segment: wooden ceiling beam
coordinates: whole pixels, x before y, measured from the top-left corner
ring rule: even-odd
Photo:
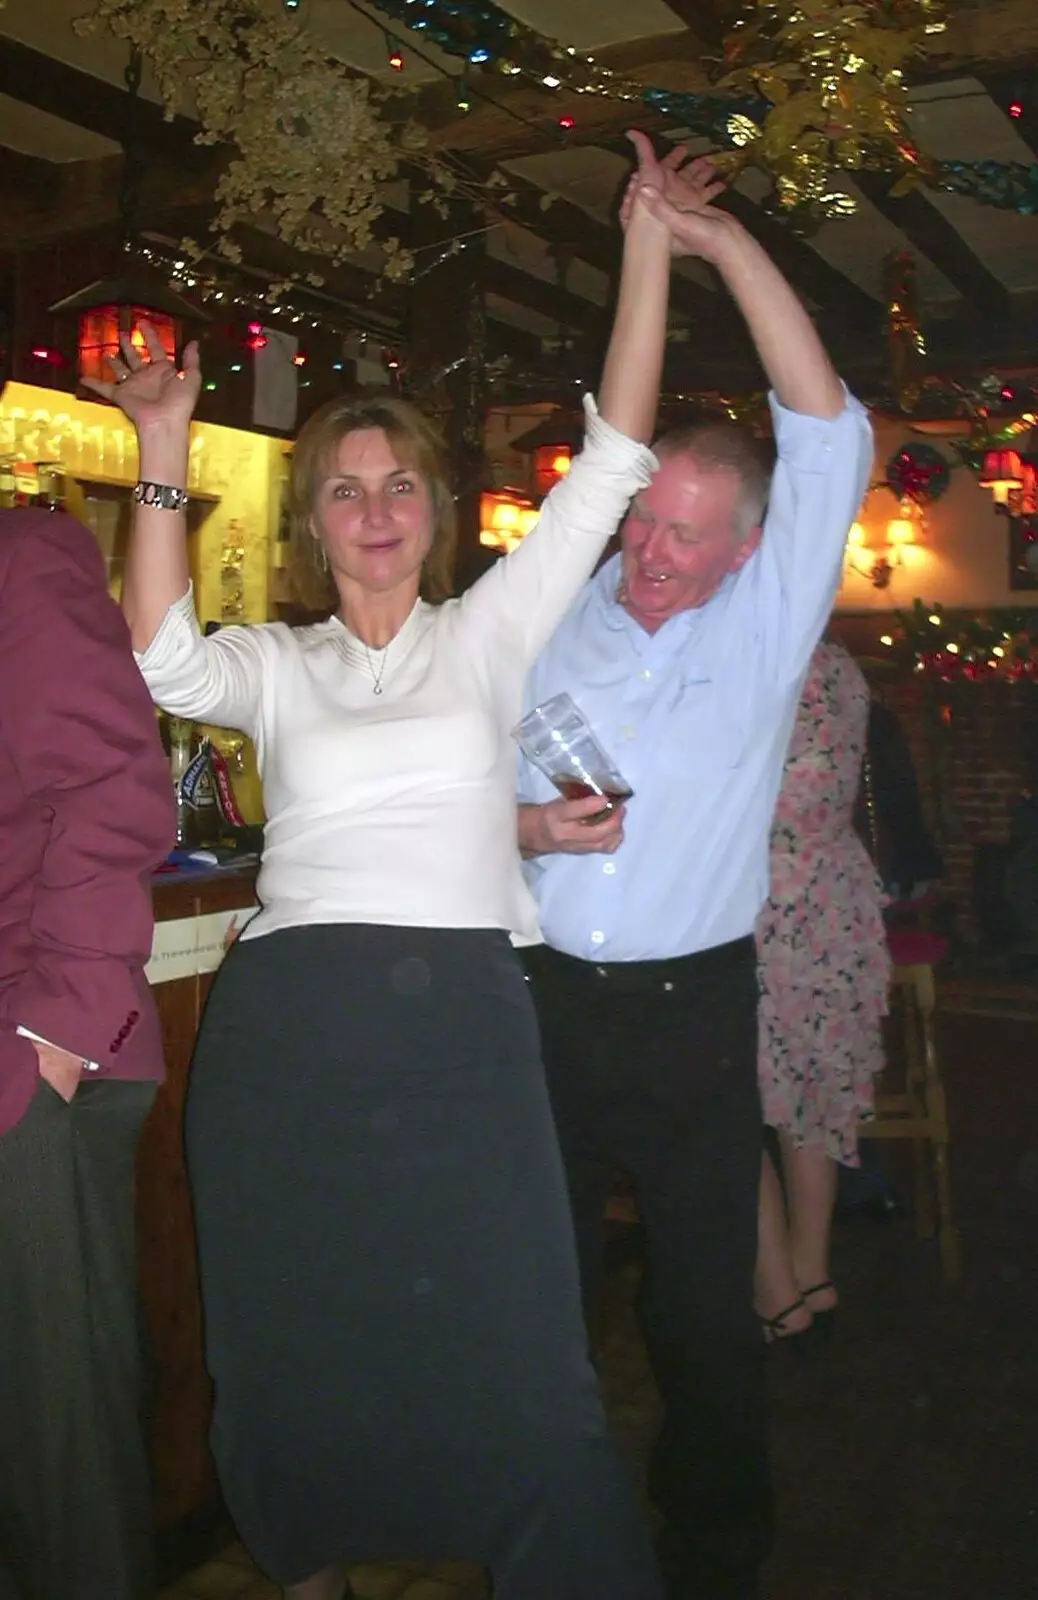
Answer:
[[[861,336],[871,338],[875,335],[881,314],[880,304],[855,282],[844,275],[781,221],[773,217],[735,188],[729,188],[717,203],[736,216],[765,249],[794,287],[818,308],[818,319],[826,339],[834,344],[834,353],[846,350]],[[739,316],[723,292],[714,297],[734,316]],[[619,151],[624,147],[618,144],[610,147]]]
[[[515,205],[502,206],[498,216],[528,229],[566,257],[580,260],[615,281],[620,261],[620,236],[618,228],[611,228],[574,203],[557,196],[546,209],[543,203],[546,194],[537,185],[513,173],[507,173],[508,187],[515,199]],[[749,343],[741,318],[726,296],[680,276],[672,278],[671,307],[675,314],[689,323],[705,342],[733,341],[738,351],[749,351]],[[493,166],[468,162],[477,177],[487,178]]]
[[[918,189],[902,196],[891,196],[892,179],[888,174],[860,171],[853,174],[857,187],[882,215],[904,233],[912,246],[931,261],[963,296],[968,312],[1002,326],[1011,313],[1011,295],[1001,280],[984,265],[952,223]]]
[[[400,104],[433,130],[432,143],[503,161],[541,150],[554,138],[561,147],[613,138],[636,117],[638,124],[657,129],[673,122],[623,102],[548,90],[493,73],[472,73],[472,85],[479,93],[468,116],[458,114],[454,86],[446,81],[424,86]],[[965,72],[976,75],[1023,71],[1038,63],[1038,9],[1032,0],[993,0],[984,6],[953,11],[939,45],[910,75],[911,82],[928,82]],[[126,91],[4,36],[0,38],[0,92],[120,143],[126,133]],[[678,90],[702,93],[710,88],[710,74],[715,68],[715,32],[696,0],[671,7],[693,17],[693,27],[600,49],[595,58],[617,73]],[[197,125],[180,115],[167,122],[159,106],[139,98],[133,108],[135,140],[168,149],[174,140],[186,159],[205,161],[207,152],[193,143]],[[577,118],[577,127],[565,135],[558,127],[558,118],[567,111]]]
[[[117,140],[125,135],[129,97],[119,88],[0,35],[0,91],[91,131]],[[6,248],[17,248],[19,238],[28,246],[117,217],[121,158],[111,157],[101,166],[95,163],[70,163],[67,174],[48,163],[49,183],[34,182],[27,198],[17,183],[0,182],[0,192],[12,190]],[[194,204],[209,199],[228,156],[226,150],[192,143],[198,126],[182,117],[166,123],[159,107],[139,99],[133,109],[133,139],[151,156],[142,191],[142,215],[150,225],[171,204]],[[520,204],[501,213],[612,276],[619,260],[618,238],[578,207],[560,201],[544,212],[541,190],[520,180],[509,179]],[[674,309],[693,320],[725,318],[719,297],[694,285],[676,284]],[[473,163],[485,179],[493,169],[493,162]],[[396,217],[381,218],[381,227],[398,228]],[[90,169],[90,182],[81,182]]]
[[[807,242],[736,189],[728,189],[717,203],[736,217],[758,241],[792,285],[818,307],[826,337],[838,350],[848,343],[875,336],[881,322],[882,306],[855,282],[836,269]]]
[[[212,150],[194,143],[199,124],[179,115],[167,120],[161,107],[141,96],[132,100],[126,90],[36,50],[8,36],[0,34],[0,92],[21,103],[30,105],[73,125],[122,144],[129,133],[137,146],[168,152],[176,151],[182,161],[204,165],[212,159]]]
[[[124,163],[122,155],[65,163],[54,163],[2,148],[0,163],[0,211],[3,249],[10,251],[35,248],[47,242],[119,222]],[[167,155],[157,156],[149,166],[137,216],[137,226],[143,231],[161,224],[171,231],[170,212],[206,207],[212,215],[212,198],[224,158],[210,149],[208,166],[187,167]]]
[[[980,81],[992,100],[1003,112],[1007,121],[1019,138],[1027,145],[1035,160],[1038,161],[1038,66],[1030,69],[980,74]]]
[[[603,309],[593,302],[510,264],[488,255],[484,261],[481,275],[485,290],[517,305],[532,310],[564,327],[581,331],[597,327],[604,317]]]
[[[414,97],[415,115],[432,126],[434,145],[477,152],[501,162],[544,151],[546,147],[608,142],[633,122],[651,132],[675,126],[673,119],[623,101],[542,89],[526,80],[485,72],[471,76],[470,87],[478,91],[470,113],[459,117],[450,85],[434,85]],[[957,76],[1025,69],[1038,63],[1038,9],[1033,0],[992,0],[982,6],[954,10],[934,49],[907,73],[909,83],[929,83]],[[698,0],[681,0],[670,9],[692,25],[683,33],[664,34],[601,50],[595,56],[600,63],[643,84],[696,93],[708,92],[719,67],[719,44],[725,30],[710,22]],[[563,135],[557,119],[565,113],[576,118],[576,127]]]

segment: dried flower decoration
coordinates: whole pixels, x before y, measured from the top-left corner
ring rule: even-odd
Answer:
[[[200,122],[197,143],[226,146],[231,154],[215,191],[219,209],[213,225],[219,251],[229,260],[240,260],[240,249],[229,236],[236,223],[267,218],[286,242],[334,262],[375,247],[382,252],[384,276],[400,280],[411,272],[412,258],[394,237],[375,237],[374,224],[382,212],[379,189],[405,165],[420,164],[438,191],[448,192],[456,180],[441,159],[425,151],[425,131],[413,123],[387,114],[393,95],[332,57],[319,38],[275,0],[183,0],[94,0],[93,9],[74,24],[82,35],[104,27],[142,53],[152,71],[168,119],[180,110]]]

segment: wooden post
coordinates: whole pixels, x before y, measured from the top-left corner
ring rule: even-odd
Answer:
[[[412,207],[410,241],[417,262],[408,307],[409,338],[404,390],[440,427],[447,444],[458,511],[458,548],[455,566],[455,590],[461,592],[493,559],[479,544],[479,501],[485,474],[486,362],[486,318],[483,266],[485,247],[483,214],[469,202],[454,202],[445,218],[434,207],[415,201]]]

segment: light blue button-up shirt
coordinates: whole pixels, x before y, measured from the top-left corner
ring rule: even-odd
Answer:
[[[850,396],[839,418],[825,420],[790,412],[771,397],[778,457],[759,550],[702,607],[677,614],[651,635],[616,601],[621,558],[614,558],[591,580],[536,663],[527,685],[529,706],[565,690],[572,696],[635,793],[627,806],[624,841],[614,855],[550,854],[525,863],[527,878],[537,900],[546,943],[579,958],[606,961],[662,959],[708,949],[751,933],[767,894],[770,826],[802,682],[839,587],[846,537],[868,483],[873,457],[872,430],[863,406]],[[558,798],[547,778],[520,761],[520,800],[537,802]]]

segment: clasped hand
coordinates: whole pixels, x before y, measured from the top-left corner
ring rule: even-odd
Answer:
[[[674,256],[694,255],[716,264],[734,233],[742,227],[729,213],[714,209],[711,204],[726,187],[710,154],[692,158],[683,143],[675,146],[660,160],[647,136],[639,130],[630,130],[627,135],[636,150],[638,167],[629,180],[620,209],[620,221],[625,230],[636,205],[642,205],[668,229]]]

